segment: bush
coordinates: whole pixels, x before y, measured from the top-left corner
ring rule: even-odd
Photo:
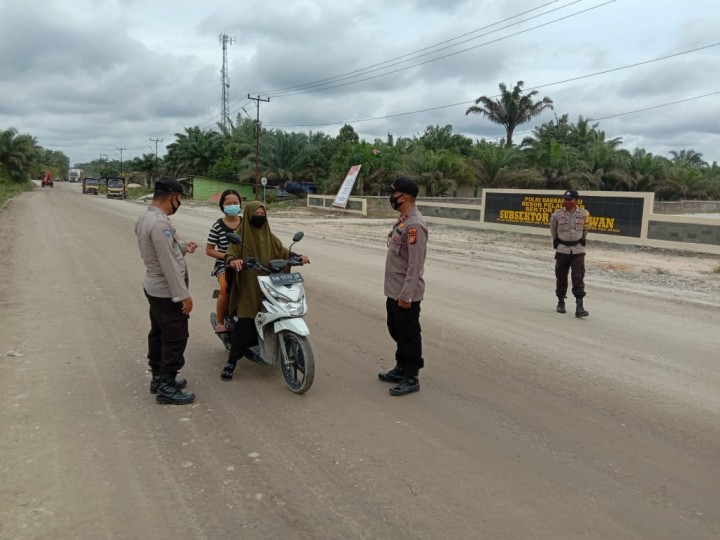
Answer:
[[[0,208],[4,207],[7,201],[26,191],[32,191],[35,187],[34,183],[30,181],[22,182],[12,182],[8,180],[0,178]]]

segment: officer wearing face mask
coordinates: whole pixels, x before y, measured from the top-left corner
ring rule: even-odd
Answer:
[[[176,376],[185,363],[184,354],[188,338],[188,318],[193,306],[189,290],[189,277],[184,257],[186,253],[193,253],[197,247],[196,243],[178,239],[175,228],[170,218],[181,207],[183,192],[181,184],[174,178],[162,177],[156,181],[152,203],[136,222],[135,227],[140,253],[146,268],[143,287],[150,306],[149,312],[151,327],[148,337],[148,361],[152,374],[150,393],[156,395],[156,402],[164,404],[188,404],[194,401],[194,394],[184,392],[183,388],[187,385],[187,380]]]
[[[567,190],[563,196],[563,207],[552,214],[550,220],[550,230],[555,251],[556,296],[559,300],[555,310],[562,314],[566,313],[565,299],[568,287],[568,271],[570,271],[572,283],[572,293],[576,300],[575,316],[579,318],[587,317],[590,313],[584,308],[585,286],[584,282],[587,228],[590,220],[590,213],[577,205],[579,197],[578,192],[574,190]]]
[[[221,380],[231,381],[237,362],[244,354],[247,348],[257,344],[257,337],[254,321],[255,315],[261,310],[261,291],[257,280],[258,270],[243,269],[243,258],[250,256],[256,258],[266,266],[271,259],[287,259],[291,253],[270,230],[265,207],[260,201],[251,201],[245,205],[245,209],[239,225],[235,232],[242,238],[242,245],[230,244],[225,257],[227,280],[229,291],[229,306],[228,311],[233,318],[233,327],[231,331],[231,347],[227,361],[221,373]],[[310,262],[307,256],[298,255],[305,265]]]
[[[390,187],[390,204],[400,215],[388,235],[388,250],[386,258],[384,292],[386,299],[387,324],[389,333],[396,344],[395,359],[396,366],[389,371],[379,373],[378,377],[381,381],[396,383],[389,390],[390,395],[400,396],[419,391],[419,370],[424,367],[424,360],[422,356],[421,328],[419,323],[420,305],[424,295],[425,285],[423,277],[428,235],[427,225],[415,202],[419,189],[417,184],[412,178],[400,177]]]

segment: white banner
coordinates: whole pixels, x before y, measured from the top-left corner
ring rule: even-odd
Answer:
[[[360,170],[361,165],[353,165],[350,169],[341,186],[332,205],[340,207],[345,208],[349,199],[351,192]]]

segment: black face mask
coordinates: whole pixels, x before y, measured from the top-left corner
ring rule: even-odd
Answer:
[[[171,206],[173,210],[172,214],[174,214],[177,212],[181,205],[181,201],[178,197],[178,199],[175,199],[171,200]],[[175,200],[177,203],[177,205],[175,205]]]
[[[267,217],[263,215],[253,215],[250,219],[250,223],[252,227],[258,228],[262,227],[266,222],[267,221]]]
[[[393,209],[396,210],[403,204],[398,201],[398,199],[404,195],[401,194],[396,197],[390,196],[390,204]]]

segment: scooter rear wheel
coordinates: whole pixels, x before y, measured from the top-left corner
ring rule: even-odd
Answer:
[[[305,336],[301,336],[283,329],[278,335],[279,362],[282,374],[289,389],[294,393],[301,394],[309,390],[312,385],[315,373],[314,356],[308,340]]]

